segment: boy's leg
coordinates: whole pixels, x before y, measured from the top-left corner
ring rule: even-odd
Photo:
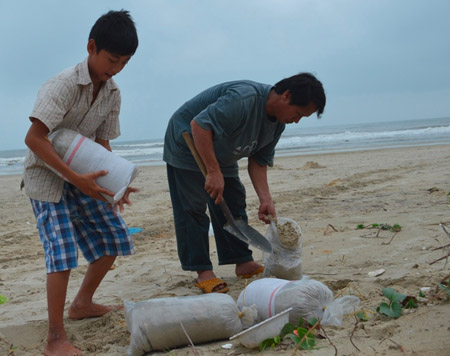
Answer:
[[[109,306],[93,303],[93,296],[97,288],[114,262],[117,256],[104,256],[90,264],[87,271],[80,288],[76,296],[70,306],[68,312],[69,317],[73,319],[82,319],[92,317],[99,317],[109,312],[109,311],[122,308],[122,306]]]
[[[48,356],[53,355],[81,355],[81,351],[73,346],[68,340],[65,332],[63,318],[66,295],[67,287],[71,270],[52,273],[47,274],[47,297],[49,321],[49,330],[46,344],[44,354]]]
[[[90,264],[78,292],[68,310],[69,317],[73,319],[79,319],[102,316],[112,310],[122,308],[122,306],[109,306],[93,303],[93,296],[101,282],[113,264],[118,255],[129,255],[135,253],[128,229],[119,212],[115,212],[106,203],[92,198],[84,194],[74,186],[70,185],[69,189],[74,208],[72,212],[74,225],[77,235],[77,243],[85,258]]]
[[[61,203],[50,203],[31,199],[33,210],[37,220],[37,226],[41,240],[45,253],[45,258],[47,270],[47,296],[49,323],[48,339],[45,348],[45,355],[80,355],[81,351],[70,344],[66,335],[63,322],[64,309],[70,270],[77,267],[77,248],[75,239],[73,226],[70,221],[70,213],[65,199],[61,199]],[[65,189],[63,196],[67,193]]]

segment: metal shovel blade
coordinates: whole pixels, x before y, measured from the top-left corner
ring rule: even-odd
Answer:
[[[263,251],[268,253],[272,253],[273,251],[272,247],[269,241],[259,232],[250,226],[244,221],[241,219],[233,219],[234,224],[226,223],[223,228],[228,232],[243,241]]]
[[[272,253],[273,249],[270,243],[263,235],[253,228],[247,224],[244,220],[240,219],[235,219],[232,215],[224,199],[219,204],[228,222],[223,226],[224,230],[235,236],[250,245],[252,245],[265,252]]]

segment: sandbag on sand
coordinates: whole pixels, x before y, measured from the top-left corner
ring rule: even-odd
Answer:
[[[314,318],[321,319],[322,325],[333,325],[337,326],[341,325],[343,315],[354,312],[360,303],[360,298],[350,295],[334,299],[332,291],[328,287],[322,283],[305,276],[301,280],[295,281],[291,281],[274,278],[265,278],[254,281],[247,286],[240,294],[237,303],[240,308],[246,306],[255,305],[258,311],[258,321],[267,319],[291,307],[293,308],[289,314],[289,322],[296,326],[300,317],[306,320]]]
[[[90,139],[70,129],[60,129],[49,135],[49,139],[56,152],[71,169],[80,174],[88,173],[103,170],[107,170],[108,174],[100,177],[96,179],[97,184],[106,189],[114,193],[114,197],[102,194],[111,204],[118,202],[124,195],[128,187],[138,174],[138,169],[133,163],[109,151],[101,145]]]
[[[188,345],[189,341],[182,328],[181,323],[194,344],[207,342],[215,340],[226,339],[241,331],[246,327],[253,325],[256,318],[256,307],[245,309],[241,313],[234,299],[226,294],[211,293],[205,295],[151,299],[135,303],[128,301],[124,301],[127,326],[131,335],[128,355],[136,356],[141,355],[153,350],[165,350],[182,346]]]

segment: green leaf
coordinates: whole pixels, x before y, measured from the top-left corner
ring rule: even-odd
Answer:
[[[393,302],[391,306],[392,312],[392,316],[393,318],[397,318],[401,316],[402,314],[402,310],[401,305],[397,302]]]
[[[312,319],[308,319],[307,322],[311,327],[315,325],[317,323],[318,319],[316,318],[310,318]]]
[[[448,280],[447,285],[442,284],[444,283],[439,283],[438,286],[441,290],[450,295],[450,278],[449,281]]]
[[[277,344],[274,338],[264,339],[260,344],[260,351],[263,351],[268,348],[274,348]]]
[[[315,335],[311,333],[309,333],[305,338],[299,347],[301,349],[306,350],[310,350],[314,348],[315,344]],[[303,338],[308,332],[308,330],[304,328],[299,327],[297,330],[298,336],[294,334],[290,334],[289,337],[292,339],[297,346]]]
[[[364,311],[358,311],[356,314],[357,318],[362,321],[368,321],[369,319],[368,313]]]
[[[282,339],[287,335],[293,333],[293,332],[295,329],[294,325],[290,323],[288,323],[284,325],[280,333],[280,338]],[[302,317],[301,320],[303,320]]]
[[[391,317],[392,315],[392,311],[390,307],[387,303],[383,302],[377,307],[376,311],[378,312],[378,313],[386,315]]]
[[[9,300],[6,296],[0,295],[0,304],[4,304],[5,303]]]
[[[365,225],[363,224],[358,224],[356,228],[357,229],[364,229],[365,227]]]
[[[416,308],[418,307],[416,301],[412,298],[408,300],[404,306],[405,309],[411,309]]]
[[[419,290],[419,297],[421,297],[425,298],[427,296],[421,291],[423,290]]]
[[[380,225],[377,223],[373,223],[372,226],[372,228],[378,228]]]
[[[403,294],[398,293],[397,294],[393,288],[383,288],[382,291],[384,296],[390,300],[392,302],[400,302],[406,298],[407,296]]]

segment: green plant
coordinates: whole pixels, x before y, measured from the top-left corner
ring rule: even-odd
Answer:
[[[358,320],[363,321],[367,321],[369,320],[369,316],[367,312],[363,310],[359,310],[361,311],[357,311],[356,314],[355,314],[358,319]]]
[[[7,302],[8,300],[8,298],[6,296],[0,295],[0,304],[3,304]]]
[[[356,227],[356,229],[362,229],[369,228],[381,230],[388,230],[392,232],[397,232],[401,231],[402,228],[401,225],[397,224],[391,225],[387,224],[383,224],[373,223],[369,225],[359,224]]]
[[[314,348],[315,344],[315,335],[311,331],[315,326],[319,324],[317,319],[313,319],[306,321],[302,318],[300,318],[297,327],[290,323],[285,324],[282,329],[279,335],[272,338],[269,338],[261,342],[260,346],[260,350],[263,351],[268,348],[274,348],[281,343],[286,336],[290,336],[289,337],[299,349],[310,350]]]
[[[448,295],[450,295],[450,277],[447,283],[447,285],[446,285],[443,283],[439,283],[438,286],[442,291]]]
[[[297,347],[297,348],[305,350],[310,350],[314,348],[315,344],[315,336],[310,330],[300,327],[298,327],[298,328],[294,330],[292,334],[289,334],[290,339],[292,340]]]
[[[398,293],[397,294],[393,288],[382,288],[383,295],[389,300],[389,303],[383,302],[376,308],[376,311],[381,314],[383,314],[389,317],[396,318],[400,317],[402,314],[402,307],[401,303],[407,296],[403,294]]]

